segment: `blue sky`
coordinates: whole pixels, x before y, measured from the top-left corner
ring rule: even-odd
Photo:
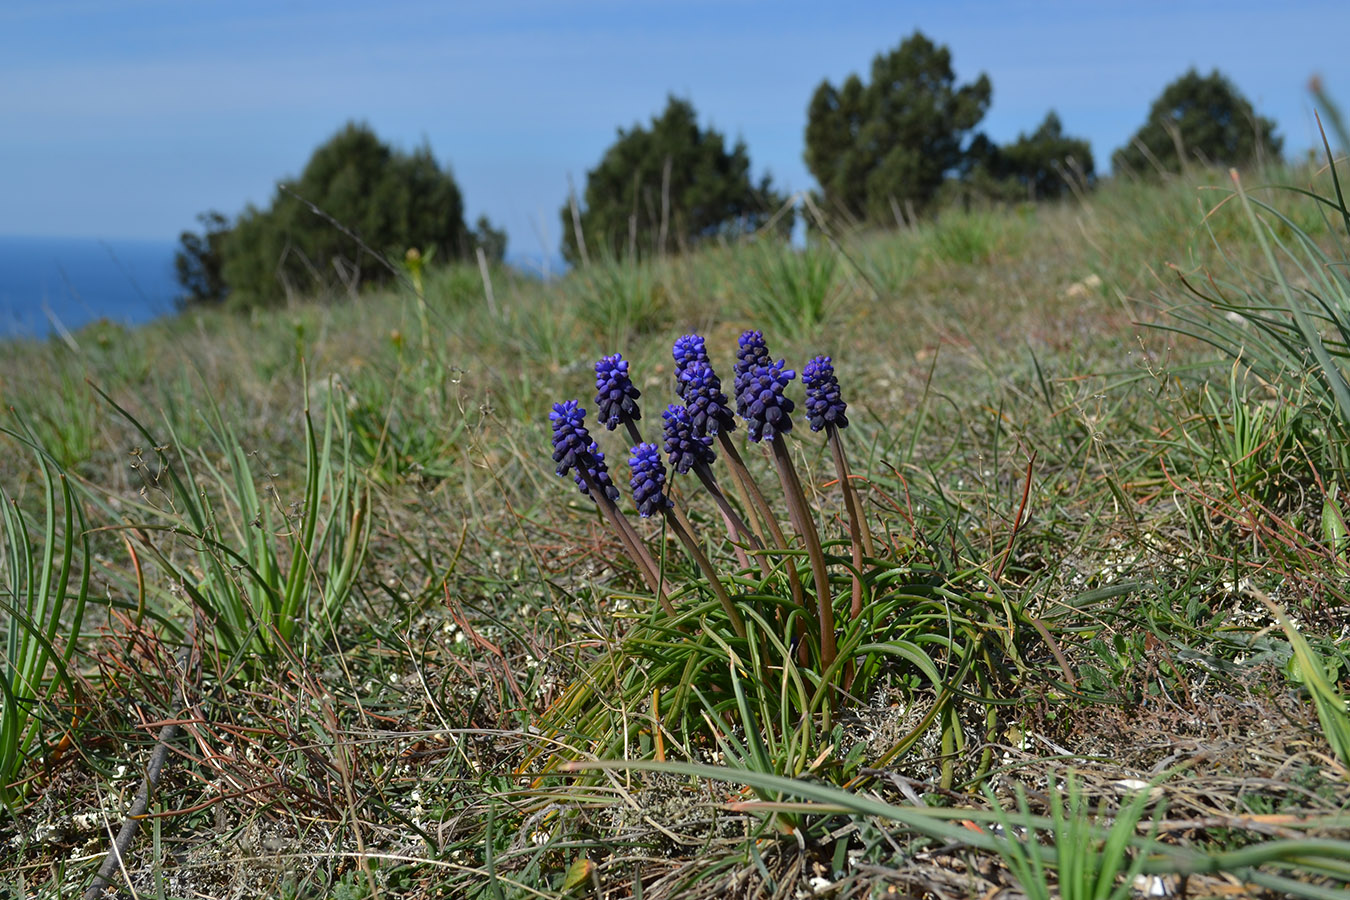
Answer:
[[[917,28],[950,48],[961,80],[988,73],[995,91],[983,128],[1000,142],[1032,129],[1054,107],[1070,134],[1089,138],[1100,168],[1139,125],[1162,87],[1189,67],[1222,69],[1279,128],[1289,152],[1307,149],[1315,138],[1306,84],[1318,72],[1334,95],[1350,105],[1350,2],[1151,2],[817,2],[730,0],[673,2],[529,0],[385,3],[296,0],[197,2],[190,0],[6,0],[0,7],[0,234],[172,239],[206,208],[238,213],[247,202],[266,204],[279,177],[297,174],[313,149],[349,119],[367,120],[382,138],[408,149],[425,141],[461,184],[470,220],[482,212],[508,230],[513,254],[554,253],[569,172],[580,187],[620,128],[650,120],[671,92],[691,99],[704,122],[747,142],[756,174],[767,169],[778,186],[796,190],[814,186],[801,158],[806,104],[819,81],[867,72],[874,55],[892,49]]]

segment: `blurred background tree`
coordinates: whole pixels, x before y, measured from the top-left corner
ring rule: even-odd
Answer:
[[[562,209],[563,255],[572,265],[591,257],[629,258],[685,250],[710,237],[743,235],[759,229],[784,207],[787,198],[775,191],[767,174],[756,184],[751,180],[748,150],[740,139],[729,152],[723,135],[712,128],[700,129],[692,102],[671,96],[662,115],[653,118],[649,129],[638,125],[627,131],[622,129],[595,169],[587,173],[584,196],[573,211],[573,197]],[[791,230],[792,218],[790,209],[776,221],[784,233]],[[577,219],[586,249],[578,242]]]
[[[993,93],[990,81],[983,73],[971,84],[957,85],[949,50],[916,31],[889,54],[878,55],[873,61],[870,84],[851,74],[838,89],[827,80],[821,83],[810,101],[805,138],[805,162],[821,187],[827,213],[851,220],[875,224],[895,223],[905,209],[926,212],[946,178],[959,172],[967,160],[967,139],[986,113]]]
[[[465,226],[462,196],[452,174],[437,163],[428,146],[408,153],[387,146],[366,124],[350,122],[314,152],[297,181],[279,183],[269,208],[248,207],[231,228],[218,212],[201,216],[205,234],[183,233],[177,267],[187,302],[219,302],[228,298],[229,305],[244,308],[278,303],[294,296],[356,295],[366,285],[387,281],[394,275],[385,260],[401,260],[409,246],[448,261],[472,254],[474,245],[481,242],[490,259],[499,260],[505,254],[506,236],[481,217],[474,233]]]
[[[472,235],[472,242],[474,246],[482,247],[487,260],[492,263],[502,263],[505,257],[508,239],[505,231],[494,227],[486,215],[480,215],[477,220]]]
[[[203,229],[200,234],[186,230],[180,234],[180,248],[175,255],[175,276],[184,290],[175,301],[180,308],[198,305],[219,305],[225,301],[228,291],[222,272],[224,243],[230,231],[229,219],[219,211],[212,210],[196,216]]]
[[[1167,85],[1152,105],[1146,122],[1124,146],[1114,152],[1112,162],[1115,171],[1149,175],[1180,171],[1187,162],[1198,162],[1204,165],[1242,167],[1278,162],[1283,140],[1274,134],[1275,122],[1257,114],[1248,99],[1217,69],[1204,77],[1193,68]]]
[[[1030,134],[1020,134],[1016,141],[1000,148],[998,174],[1011,179],[1022,189],[1025,197],[1034,200],[1059,198],[1069,191],[1071,181],[1088,187],[1095,179],[1095,166],[1089,140],[1065,135],[1058,115],[1052,109],[1038,128]]]
[[[962,174],[961,192],[965,197],[1016,202],[1060,199],[1075,188],[1086,190],[1096,182],[1095,165],[1089,141],[1065,135],[1058,115],[1052,109],[1035,132],[1019,134],[1017,141],[1001,146],[996,145],[983,134],[977,135],[967,153],[967,163]]]

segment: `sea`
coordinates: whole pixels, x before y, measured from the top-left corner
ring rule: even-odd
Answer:
[[[182,292],[174,274],[174,257],[179,245],[176,241],[10,236],[0,235],[0,339],[28,338],[43,339],[63,331],[73,332],[92,321],[104,319],[131,326],[176,312],[175,298]],[[542,279],[565,273],[567,266],[560,256],[539,254],[508,254],[506,262],[521,272]]]
[[[75,330],[95,320],[104,319],[134,326],[173,312],[179,290],[173,270],[176,241],[0,236],[0,338],[43,338],[63,330]]]

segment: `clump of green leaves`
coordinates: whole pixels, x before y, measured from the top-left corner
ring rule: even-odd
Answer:
[[[123,407],[101,392],[105,400],[133,426],[154,454],[148,461],[143,447],[135,467],[146,478],[144,501],[120,503],[121,512],[103,500],[108,512],[119,519],[166,575],[164,581],[210,620],[219,646],[247,668],[278,659],[305,629],[330,629],[339,618],[365,554],[369,533],[370,494],[353,463],[351,437],[330,391],[321,440],[308,409],[303,414],[304,477],[302,495],[289,500],[270,488],[270,473],[260,469],[218,412],[211,431],[220,456],[219,461],[183,448],[171,424],[161,439]]]
[[[957,710],[960,699],[991,694],[1006,665],[1018,666],[1028,618],[1009,598],[983,590],[973,572],[947,574],[909,559],[887,558],[873,539],[840,434],[849,425],[831,359],[818,356],[805,367],[806,411],[812,430],[822,432],[844,501],[846,534],[825,540],[787,445],[795,403],[782,392],[796,373],[771,360],[760,332],[743,333],[737,354],[735,401],[750,438],[750,459],[731,441],[732,412],[699,336],[681,337],[674,349],[681,405],[665,412],[664,445],[676,475],[670,483],[654,444],[643,440],[641,418],[625,360],[615,354],[596,364],[600,424],[624,431],[633,442],[630,460],[635,511],[662,523],[655,535],[630,520],[604,455],[584,424],[586,410],[576,401],[556,404],[552,416],[557,474],[571,476],[612,527],[657,604],[633,614],[633,621],[553,704],[544,723],[565,749],[553,754],[554,763],[582,754],[602,757],[675,754],[688,758],[715,751],[756,771],[848,778],[865,762],[892,760],[932,734],[947,756],[942,781],[952,783],[952,759],[967,741]],[[842,733],[835,730],[841,708],[890,684],[915,708],[913,720],[901,737],[886,748],[841,747]],[[713,500],[727,532],[715,541],[695,528],[692,499],[699,492]],[[766,464],[776,476],[783,505],[770,502],[755,470]],[[695,567],[684,569],[666,546],[665,537],[676,537]]]
[[[0,515],[4,539],[0,546],[0,569],[4,570],[6,584],[0,596],[0,633],[4,640],[0,668],[0,804],[9,809],[24,791],[15,784],[32,750],[39,740],[53,686],[58,684],[71,696],[74,688],[67,668],[80,639],[90,583],[90,546],[84,511],[67,478],[44,451],[31,431],[25,427],[17,431],[5,427],[0,432],[32,450],[41,481],[42,524],[35,529],[17,502],[0,487]]]

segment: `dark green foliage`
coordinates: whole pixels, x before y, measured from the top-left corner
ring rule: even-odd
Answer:
[[[993,171],[996,177],[1010,181],[1020,188],[1023,196],[1033,200],[1059,198],[1070,190],[1070,180],[1085,187],[1095,179],[1094,161],[1088,140],[1065,135],[1058,115],[1052,110],[1034,133],[1019,135],[1018,140],[996,150]]]
[[[892,222],[907,203],[921,212],[930,205],[945,179],[962,168],[967,159],[966,137],[983,117],[991,100],[992,85],[984,74],[970,84],[957,86],[949,50],[916,31],[893,52],[875,57],[869,85],[852,74],[839,89],[823,81],[809,102],[805,162],[823,189],[827,209],[834,214],[872,223]]]
[[[197,215],[203,229],[201,234],[189,231],[182,232],[180,236],[181,247],[175,254],[175,276],[185,292],[176,299],[180,307],[223,303],[229,290],[222,275],[222,253],[224,242],[230,232],[229,220],[218,211],[213,210]]]
[[[1192,69],[1166,87],[1152,106],[1146,122],[1127,143],[1113,154],[1112,163],[1115,170],[1146,174],[1162,171],[1179,172],[1185,162],[1241,167],[1279,160],[1283,139],[1274,134],[1275,122],[1256,114],[1251,104],[1232,83],[1216,69],[1205,77]]]
[[[504,260],[507,244],[507,236],[505,231],[494,227],[489,219],[484,215],[480,215],[476,222],[472,235],[472,241],[475,246],[483,248],[485,256],[489,262],[500,263]]]
[[[588,172],[580,219],[588,256],[618,258],[686,249],[707,237],[744,235],[761,227],[785,204],[785,198],[773,190],[767,174],[757,185],[751,180],[747,146],[739,140],[729,152],[723,135],[712,128],[700,129],[692,103],[671,96],[661,116],[652,119],[650,130],[637,124],[629,131],[622,130],[597,167]],[[582,261],[570,202],[561,209],[564,257],[571,263]],[[791,215],[778,219],[785,231],[791,228]]]
[[[401,260],[407,248],[416,247],[443,260],[457,258],[470,249],[470,236],[464,222],[462,197],[453,177],[439,166],[426,145],[409,154],[387,146],[365,124],[349,123],[314,153],[297,182],[279,184],[269,209],[247,208],[224,244],[224,275],[233,305],[246,306],[277,303],[293,295],[321,295],[337,291],[352,293],[368,283],[384,281],[393,276],[390,267],[377,254]]]

